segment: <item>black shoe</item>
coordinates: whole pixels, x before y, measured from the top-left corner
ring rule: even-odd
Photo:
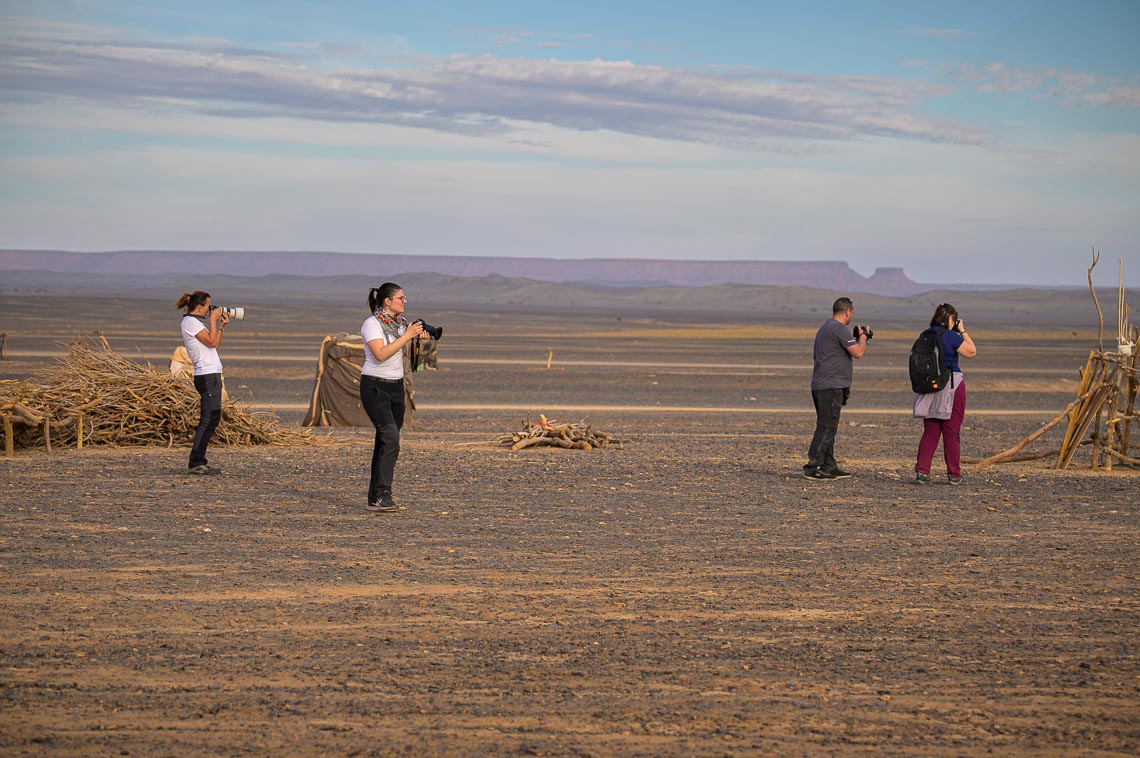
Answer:
[[[221,473],[220,468],[212,467],[205,464],[195,466],[188,469],[188,473],[194,475],[216,475]]]
[[[366,510],[378,512],[392,512],[400,509],[392,498],[390,494],[382,495],[375,501],[371,502],[366,505]]]
[[[840,469],[836,469],[831,472],[835,478],[840,479],[853,477],[852,473],[844,471]]]
[[[956,476],[948,475],[948,483],[951,485],[959,485],[963,483],[963,476]]]
[[[818,468],[806,473],[805,471],[804,476],[806,479],[819,481],[828,480],[833,480],[837,478],[835,474],[830,472],[826,472]]]

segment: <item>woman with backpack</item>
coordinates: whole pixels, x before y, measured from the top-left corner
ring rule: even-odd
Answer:
[[[966,386],[959,365],[959,357],[972,358],[977,354],[976,348],[956,310],[951,304],[944,303],[937,306],[930,322],[930,330],[936,338],[941,363],[951,374],[951,381],[939,391],[915,395],[913,416],[924,419],[924,430],[919,446],[915,468],[917,484],[932,484],[930,473],[934,455],[941,439],[946,463],[948,482],[952,485],[962,484],[960,442],[960,430],[964,420],[966,407]]]

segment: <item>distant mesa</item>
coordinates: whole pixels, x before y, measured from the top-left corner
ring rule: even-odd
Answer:
[[[384,278],[412,272],[427,272],[460,277],[502,276],[508,278],[525,278],[541,282],[584,282],[617,286],[649,286],[660,285],[699,286],[737,284],[811,287],[839,292],[857,292],[896,296],[912,295],[923,290],[898,267],[882,267],[866,278],[841,261],[708,261],[616,258],[573,259],[381,254],[357,254],[326,252],[208,251],[139,250],[90,253],[41,250],[0,250],[0,271],[32,271],[89,274],[148,275],[213,273],[253,277],[280,274],[296,276],[325,276],[364,275]]]

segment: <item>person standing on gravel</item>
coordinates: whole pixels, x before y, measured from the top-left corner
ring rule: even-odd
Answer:
[[[424,334],[423,322],[408,323],[404,316],[407,300],[402,288],[395,283],[387,282],[369,291],[368,304],[371,314],[362,324],[361,335],[365,345],[365,358],[360,383],[361,404],[376,428],[366,510],[388,512],[399,510],[392,493],[395,466],[399,455],[400,431],[403,425],[406,407],[404,381],[404,349],[408,343]]]
[[[176,308],[187,310],[181,321],[181,333],[184,347],[193,364],[193,383],[200,397],[200,417],[195,433],[189,460],[189,473],[198,475],[217,474],[221,469],[208,464],[206,451],[221,417],[222,409],[222,365],[217,349],[220,344],[225,326],[231,317],[221,309],[211,307],[211,297],[207,292],[196,291],[192,293],[183,293],[176,303]]]
[[[805,478],[818,481],[850,477],[850,473],[839,469],[834,455],[834,444],[839,425],[840,412],[850,396],[853,372],[853,359],[860,359],[865,355],[867,343],[873,332],[866,326],[851,327],[854,311],[853,303],[848,297],[840,297],[833,303],[833,316],[818,329],[814,342],[811,392],[816,414],[815,430],[808,452],[808,462],[803,468]]]
[[[943,365],[953,373],[949,384],[939,392],[915,395],[913,416],[924,420],[924,431],[920,440],[915,468],[917,484],[932,484],[930,470],[941,437],[949,484],[956,485],[963,482],[960,456],[960,432],[966,411],[966,386],[958,361],[959,357],[971,358],[977,355],[976,347],[952,304],[938,304],[929,325],[938,338]]]

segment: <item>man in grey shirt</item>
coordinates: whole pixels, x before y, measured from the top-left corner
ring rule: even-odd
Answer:
[[[865,327],[859,328],[857,338],[851,326],[854,310],[852,300],[842,296],[833,303],[833,316],[818,329],[814,343],[811,393],[817,416],[815,431],[808,453],[809,461],[804,467],[804,477],[816,481],[850,477],[850,473],[839,469],[834,456],[834,445],[841,409],[849,397],[853,371],[853,359],[861,359],[865,353],[870,330]]]

